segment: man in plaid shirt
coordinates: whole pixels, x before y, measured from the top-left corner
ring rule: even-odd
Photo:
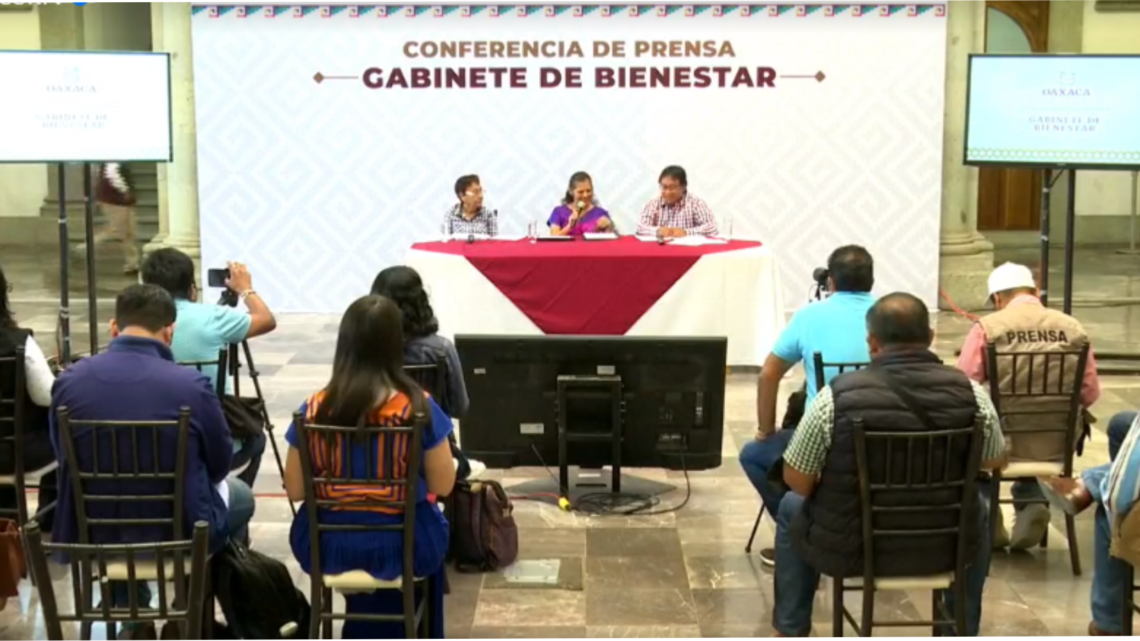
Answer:
[[[661,196],[648,202],[640,214],[637,235],[670,238],[682,237],[688,235],[715,236],[717,232],[716,222],[709,207],[704,201],[688,192],[687,187],[687,174],[681,166],[669,166],[662,171],[659,180]]]
[[[920,419],[894,390],[878,378],[892,377],[915,389],[912,401],[929,414],[936,429],[961,429],[969,422],[982,425],[981,470],[1002,468],[1006,455],[1000,420],[986,389],[945,364],[929,349],[933,339],[926,304],[910,294],[894,293],[879,299],[867,314],[868,342],[872,358],[872,368],[840,375],[819,392],[807,410],[784,454],[783,478],[789,490],[782,498],[776,518],[776,569],[777,600],[772,620],[778,636],[805,636],[812,628],[812,607],[820,576],[817,566],[843,556],[847,541],[827,530],[835,516],[836,497],[846,490],[858,501],[857,488],[839,488],[836,482],[850,472],[841,467],[855,458],[852,433],[854,423],[869,420],[868,431],[899,431],[897,424],[922,424]],[[977,636],[981,614],[981,598],[990,563],[989,482],[978,481],[976,554],[966,571],[966,636]],[[905,555],[922,548],[901,546],[892,550],[909,563]],[[948,611],[954,612],[952,589],[943,594]]]
[[[475,175],[465,175],[456,180],[455,193],[459,200],[457,204],[450,207],[445,214],[443,225],[446,235],[482,235],[493,237],[497,235],[497,211],[489,211],[483,206],[484,194],[479,177]]]

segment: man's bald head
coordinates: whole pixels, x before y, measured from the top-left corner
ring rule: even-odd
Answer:
[[[868,342],[873,354],[896,348],[929,348],[933,339],[933,332],[930,326],[930,319],[927,307],[921,300],[911,294],[899,292],[887,295],[879,299],[867,313]]]

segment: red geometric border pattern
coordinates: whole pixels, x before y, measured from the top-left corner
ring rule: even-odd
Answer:
[[[801,18],[810,17],[912,17],[927,16],[941,18],[946,17],[946,4],[732,4],[654,5],[650,4],[598,5],[420,5],[395,4],[371,5],[195,5],[191,6],[194,17],[213,19],[225,17],[241,19],[257,16],[267,18],[287,17],[296,18],[314,17],[327,18],[403,17],[408,18],[427,16],[436,18],[451,17],[471,18],[477,16],[495,18],[506,17],[525,18],[533,16],[554,17],[582,17],[593,14],[603,17],[623,15],[633,17],[651,16],[662,17],[678,16],[687,17],[707,16],[716,17],[760,17],[777,18],[785,16]]]

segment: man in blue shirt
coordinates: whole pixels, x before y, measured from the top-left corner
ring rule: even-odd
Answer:
[[[768,513],[775,516],[782,496],[767,482],[769,471],[782,456],[792,436],[792,429],[776,430],[776,405],[780,382],[793,366],[802,361],[805,369],[807,405],[811,404],[817,393],[814,353],[820,352],[825,363],[862,363],[870,360],[867,342],[866,315],[876,300],[870,293],[874,283],[872,257],[862,246],[850,245],[837,248],[828,259],[828,280],[829,298],[798,310],[780,336],[763,366],[759,379],[757,408],[758,424],[755,440],[744,445],[739,457],[744,471],[759,493]],[[774,565],[775,554],[772,548],[761,549],[761,560],[768,565]],[[825,383],[838,374],[838,369],[828,368],[824,376]]]
[[[192,258],[177,249],[165,248],[152,253],[143,264],[141,278],[144,283],[159,286],[173,297],[177,309],[178,327],[171,346],[175,361],[182,363],[217,361],[221,350],[250,338],[269,333],[276,328],[275,316],[253,289],[249,271],[241,263],[229,263],[230,277],[226,284],[246,305],[248,314],[228,306],[198,303],[199,291],[195,283],[195,268]],[[266,444],[266,438],[263,434],[235,444],[233,468],[246,467],[239,477],[252,487],[255,481]],[[202,371],[216,386],[217,366],[202,366]]]
[[[234,453],[228,425],[213,387],[203,374],[176,364],[170,350],[177,312],[170,294],[153,285],[130,285],[115,299],[115,317],[110,327],[114,339],[105,353],[81,360],[59,376],[51,393],[51,441],[61,462],[66,460],[57,422],[58,409],[65,406],[74,421],[177,421],[182,407],[190,408],[190,431],[187,443],[183,515],[187,532],[173,533],[161,526],[113,527],[88,526],[89,544],[146,543],[188,537],[195,522],[203,521],[210,525],[210,548],[216,552],[229,538],[246,539],[254,509],[253,490],[241,480],[227,479]],[[72,432],[80,470],[112,470],[112,428],[81,428]],[[144,430],[138,433],[140,471],[154,470],[153,452],[161,453],[157,468],[172,473],[178,452],[178,430],[170,429],[153,432]],[[54,536],[57,543],[79,543],[81,538],[69,470],[65,464],[59,468],[59,491]],[[171,519],[169,503],[99,502],[88,504],[88,519]],[[90,485],[87,491],[110,497],[122,492],[132,495],[171,494],[169,481],[131,481],[128,488],[114,481]],[[116,607],[126,607],[130,601],[124,584],[110,585]],[[149,589],[144,585],[137,596],[139,603],[150,603]],[[131,448],[129,435],[119,435],[118,446]],[[126,627],[122,637],[130,639],[137,628]],[[132,457],[120,455],[120,464]]]
[[[252,489],[240,480],[227,479],[232,455],[231,437],[219,401],[208,379],[194,370],[175,364],[169,345],[175,330],[176,311],[173,299],[158,286],[132,285],[118,295],[111,330],[113,339],[106,352],[79,361],[65,371],[53,385],[51,438],[59,460],[66,460],[57,425],[57,408],[66,407],[71,418],[78,421],[177,421],[181,407],[190,408],[190,431],[187,445],[184,496],[184,521],[187,531],[173,535],[187,539],[196,520],[209,523],[211,550],[218,550],[230,536],[244,539],[254,510]],[[80,428],[73,432],[80,469],[112,470],[110,428]],[[59,490],[54,537],[57,542],[72,543],[80,539],[69,469],[63,464],[59,471]],[[139,466],[144,471],[153,469],[151,438],[158,438],[159,469],[174,471],[178,432],[172,428],[155,432],[139,431]],[[90,543],[130,543],[166,540],[173,534],[161,526],[107,527],[89,526]],[[170,518],[169,509],[160,504],[96,502],[88,505],[88,518]],[[155,481],[147,493],[162,494],[171,492],[167,481]],[[137,481],[127,491],[135,495],[145,493]],[[100,494],[114,494],[115,484],[98,489]],[[93,439],[98,438],[101,447],[94,448]]]

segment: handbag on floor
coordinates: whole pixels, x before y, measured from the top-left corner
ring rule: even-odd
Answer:
[[[499,483],[492,481],[479,481],[473,482],[459,481],[450,497],[452,513],[450,551],[459,572],[482,572],[493,571],[510,565],[516,560],[518,553],[518,531],[513,516],[513,506],[505,491]]]
[[[18,586],[22,578],[27,578],[27,566],[19,529],[14,521],[7,519],[0,519],[0,575],[0,604],[6,604],[6,599],[18,596]]]

